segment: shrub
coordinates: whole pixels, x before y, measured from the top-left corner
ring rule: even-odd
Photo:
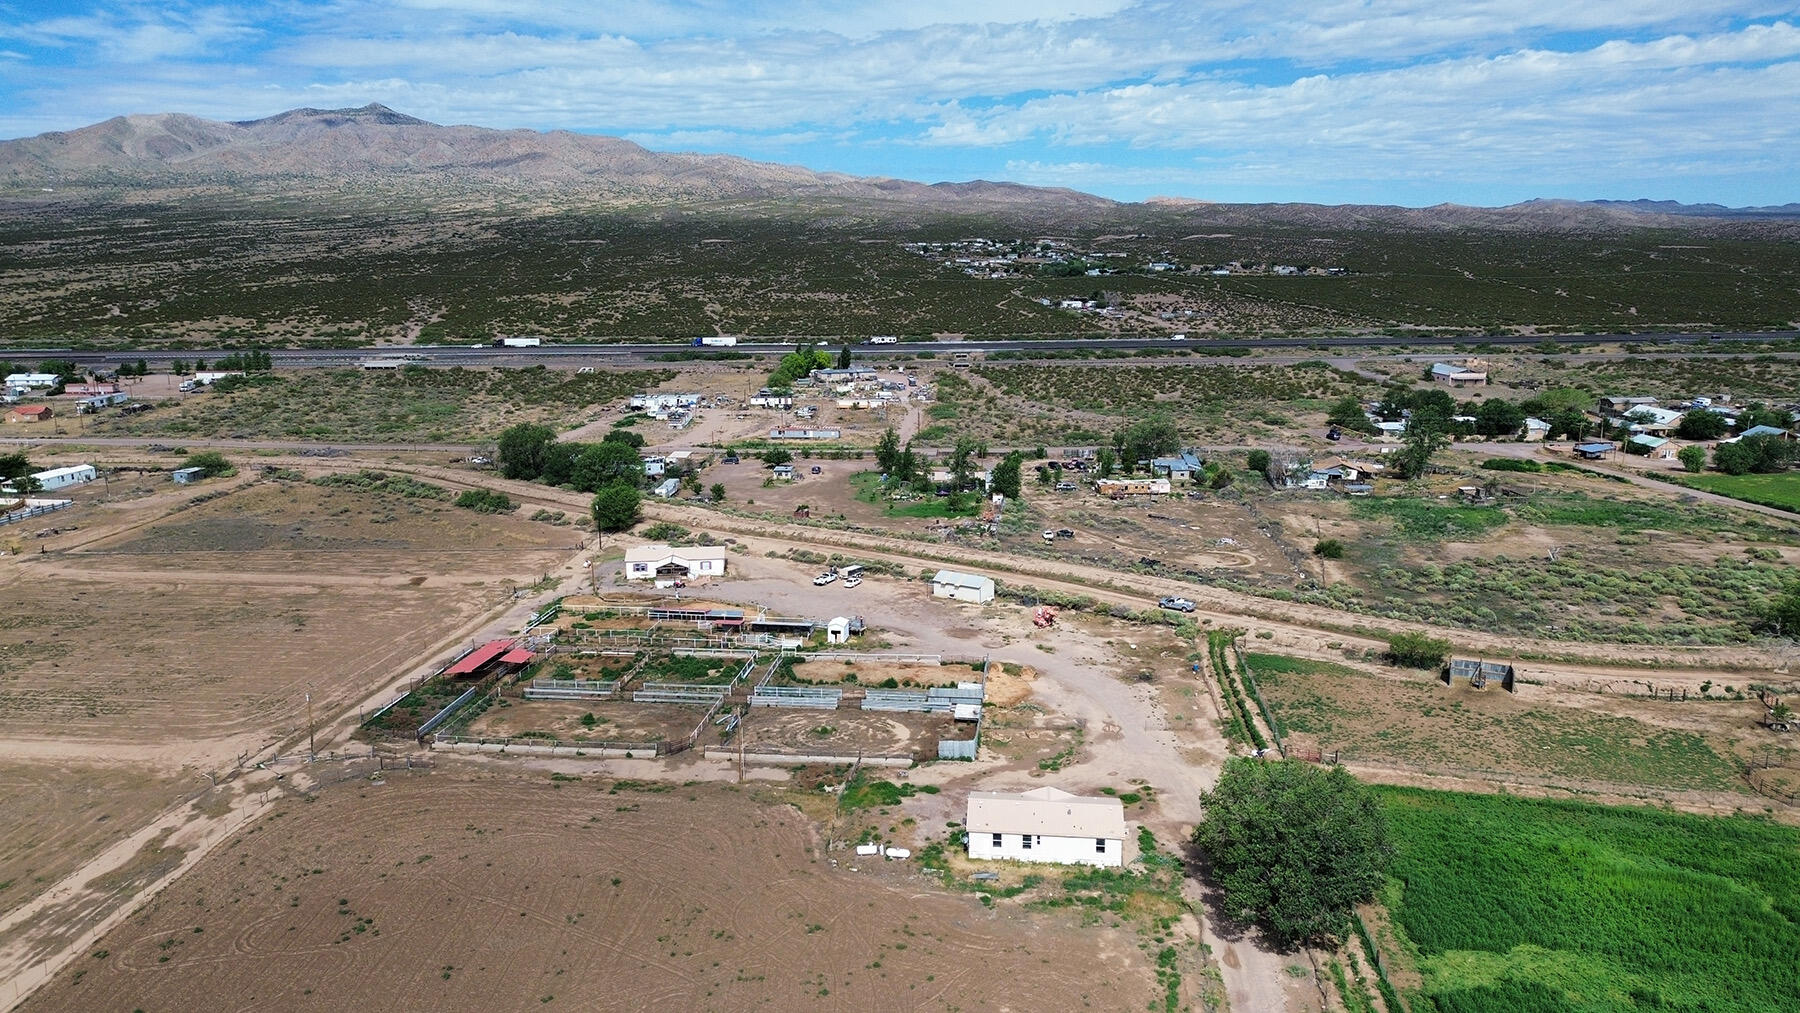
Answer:
[[[1316,542],[1312,551],[1314,555],[1328,559],[1342,559],[1345,553],[1345,548],[1341,540],[1335,539],[1323,539]]]
[[[1532,460],[1504,458],[1491,458],[1482,462],[1481,469],[1506,472],[1537,473],[1544,471],[1542,463]]]
[[[236,468],[218,451],[207,451],[191,455],[186,458],[185,467],[201,467],[203,476],[208,478],[219,477],[229,477],[236,474]]]
[[[1434,669],[1442,666],[1451,648],[1450,641],[1417,632],[1404,632],[1391,635],[1388,639],[1387,659],[1393,664],[1411,668]]]
[[[488,514],[508,513],[515,509],[516,504],[504,493],[483,488],[468,490],[459,495],[454,502],[455,506]]]

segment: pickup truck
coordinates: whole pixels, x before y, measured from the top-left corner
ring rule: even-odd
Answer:
[[[829,570],[821,573],[814,578],[812,582],[814,586],[825,586],[835,582],[838,578],[838,573],[834,570]]]
[[[1158,604],[1160,608],[1188,613],[1194,612],[1196,607],[1194,602],[1180,597],[1166,596],[1159,599]]]

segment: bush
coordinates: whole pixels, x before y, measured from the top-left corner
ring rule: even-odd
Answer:
[[[1436,669],[1443,665],[1451,647],[1449,640],[1432,637],[1426,633],[1404,632],[1391,635],[1388,640],[1389,646],[1385,656],[1393,664],[1411,668]]]
[[[1312,550],[1313,554],[1322,558],[1335,560],[1343,558],[1345,551],[1343,543],[1337,539],[1323,539],[1316,542]]]
[[[1706,461],[1706,452],[1704,448],[1697,445],[1691,445],[1680,449],[1677,454],[1677,458],[1687,473],[1699,473],[1704,469]]]
[[[1271,456],[1267,450],[1258,449],[1249,451],[1246,456],[1247,467],[1251,470],[1266,475],[1271,465]]]
[[[1539,473],[1544,470],[1541,463],[1533,460],[1504,458],[1491,458],[1482,462],[1480,468],[1487,470],[1524,473]]]
[[[185,466],[201,468],[203,476],[208,478],[221,477],[229,477],[236,474],[236,468],[218,451],[207,451],[191,455],[186,459]]]
[[[598,530],[605,532],[615,532],[624,530],[637,523],[640,517],[641,495],[636,487],[624,482],[618,482],[600,489],[591,503],[591,515]]]
[[[453,505],[463,508],[473,510],[479,513],[493,514],[508,513],[515,509],[516,504],[505,494],[494,490],[482,488],[465,491],[456,498]]]

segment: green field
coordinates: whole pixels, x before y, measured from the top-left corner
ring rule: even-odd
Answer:
[[[1429,675],[1405,682],[1366,674],[1336,664],[1251,653],[1245,657],[1282,736],[1309,735],[1325,753],[1339,751],[1348,760],[1437,772],[1457,770],[1528,778],[1551,778],[1568,787],[1608,785],[1650,790],[1732,792],[1745,790],[1732,760],[1695,732],[1655,725],[1633,718],[1545,705],[1496,690],[1481,692],[1446,686]]]
[[[1719,473],[1706,473],[1684,476],[1678,481],[1691,487],[1738,499],[1800,513],[1800,472],[1786,472],[1777,474],[1751,474],[1736,476]]]
[[[1800,831],[1745,817],[1709,818],[1662,810],[1376,787],[1390,821],[1397,852],[1384,900],[1424,981],[1410,996],[1413,1010],[1446,1013],[1551,1013],[1555,1011],[1792,1011],[1800,997]]]

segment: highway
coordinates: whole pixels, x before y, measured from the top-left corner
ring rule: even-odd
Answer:
[[[1423,338],[1376,335],[1263,338],[1198,338],[1176,341],[1165,337],[998,340],[909,341],[891,345],[872,345],[856,340],[849,344],[864,356],[930,353],[1024,353],[1081,350],[1132,351],[1149,348],[1184,349],[1197,353],[1244,349],[1437,348],[1487,346],[1529,348],[1547,341],[1584,344],[1633,342],[1648,346],[1677,348],[1719,341],[1792,341],[1800,338],[1800,331],[1738,332],[1709,331],[1682,333],[1626,333],[1570,335],[1469,335]],[[841,337],[791,338],[746,341],[732,348],[702,348],[675,342],[611,342],[547,344],[530,348],[436,345],[401,345],[342,348],[269,349],[274,365],[287,368],[345,367],[371,359],[403,358],[426,366],[521,366],[539,363],[592,364],[635,362],[675,352],[781,354],[808,340],[830,349],[845,343]],[[100,351],[53,348],[23,348],[0,351],[0,357],[29,361],[55,357],[86,365],[142,360],[162,366],[175,359],[216,361],[234,350],[117,349]]]

